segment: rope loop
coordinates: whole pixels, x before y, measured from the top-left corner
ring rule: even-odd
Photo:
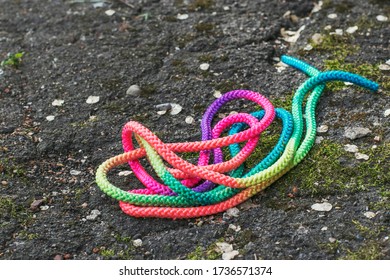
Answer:
[[[177,143],[165,143],[152,132],[138,122],[130,121],[123,127],[122,134],[123,154],[110,158],[100,165],[96,173],[96,182],[100,189],[109,196],[120,201],[120,207],[124,213],[135,217],[190,218],[215,214],[224,211],[241,203],[266,188],[286,173],[303,159],[314,144],[316,133],[315,108],[327,82],[334,81],[350,82],[373,91],[378,91],[378,84],[355,74],[341,71],[332,71],[322,72],[300,60],[289,56],[281,56],[283,62],[305,73],[309,78],[301,84],[294,94],[291,113],[282,108],[274,108],[271,102],[259,93],[247,90],[235,90],[226,93],[212,103],[205,112],[201,122],[202,136],[201,141]],[[247,160],[259,145],[262,134],[276,119],[283,124],[278,141],[271,151],[253,167],[248,170],[246,166]],[[108,172],[115,167],[127,162],[145,188],[125,191],[111,184],[107,177]],[[236,99],[245,99],[255,103],[263,109],[250,114],[238,113],[227,116],[212,126],[215,115],[227,103]],[[198,151],[199,155],[197,165],[185,160],[178,154]],[[140,159],[147,157],[159,180],[149,174],[141,164]],[[140,148],[134,148],[133,135],[137,142]],[[222,136],[228,128],[228,135]],[[302,105],[307,96],[305,106]],[[306,116],[304,121],[303,112]]]

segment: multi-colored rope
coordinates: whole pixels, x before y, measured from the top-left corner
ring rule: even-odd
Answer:
[[[120,201],[120,207],[127,214],[137,217],[188,218],[209,215],[224,211],[241,203],[270,185],[296,165],[305,157],[314,144],[316,132],[315,107],[328,81],[340,81],[349,82],[376,92],[379,85],[358,75],[340,71],[321,72],[313,67],[297,59],[287,56],[282,56],[283,62],[300,70],[311,77],[298,88],[293,98],[292,113],[280,108],[275,109],[267,99],[258,93],[246,90],[231,91],[214,101],[206,111],[201,122],[202,140],[197,142],[175,143],[165,143],[149,130],[137,122],[131,121],[124,126],[122,133],[124,153],[107,160],[97,170],[96,181],[101,190],[110,196]],[[256,147],[262,132],[269,127],[274,120],[275,116],[281,120],[283,127],[278,142],[269,154],[250,170],[245,173],[244,163]],[[127,162],[136,176],[147,189],[140,189],[125,191],[111,184],[107,178],[108,170]],[[227,116],[212,127],[212,120],[220,108],[226,103],[235,99],[246,99],[257,103],[263,110],[250,114],[240,113]],[[146,156],[161,182],[158,181],[146,172],[139,160]],[[187,152],[199,152],[198,164],[194,165],[176,154]],[[230,159],[225,161],[221,147],[229,146]],[[141,148],[135,149],[132,139],[133,134]],[[305,122],[303,118],[303,101],[309,93],[305,106]],[[221,137],[222,132],[231,127],[228,136]],[[306,125],[303,141],[301,140],[305,123]],[[241,149],[239,143],[245,143]],[[209,163],[212,154],[213,163]],[[167,167],[168,163],[172,168]]]

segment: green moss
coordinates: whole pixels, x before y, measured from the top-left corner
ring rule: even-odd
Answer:
[[[195,248],[195,250],[187,255],[186,259],[193,260],[213,260],[220,259],[222,254],[218,249],[216,243],[220,242],[224,242],[222,237],[215,242],[208,246],[206,249],[200,245]]]
[[[212,62],[214,59],[212,55],[210,54],[203,54],[202,56],[201,54],[198,58],[199,62],[206,63]]]
[[[0,174],[5,178],[9,179],[10,178],[16,178],[27,179],[26,176],[27,172],[26,167],[20,164],[15,163],[12,159],[11,159],[4,158],[0,159]]]
[[[314,47],[310,52],[319,52],[326,53],[330,54],[330,57],[334,59],[345,59],[346,56],[357,52],[359,49],[357,46],[353,45],[353,37],[350,35],[346,35],[342,36],[333,34],[327,34],[323,36],[323,37],[321,42],[316,44],[312,41],[309,43]]]
[[[1,227],[4,223],[6,224],[10,220],[16,220],[23,226],[27,225],[31,219],[32,217],[31,213],[21,205],[17,204],[12,198],[4,196],[0,196],[0,223]]]
[[[171,22],[177,22],[178,20],[176,16],[172,15],[168,16],[166,16],[164,17],[164,21]]]
[[[191,11],[202,10],[209,9],[214,5],[214,1],[212,0],[195,0],[188,6],[188,10]]]
[[[150,85],[146,85],[142,86],[141,96],[149,96],[155,93],[156,91],[156,86],[153,84],[148,84]]]
[[[0,66],[3,67],[9,66],[10,67],[19,68],[20,65],[22,61],[22,58],[24,54],[24,52],[17,52],[19,53],[12,54],[8,54],[7,58],[2,61],[1,60]]]
[[[354,6],[354,4],[348,1],[341,1],[343,2],[334,5],[335,9],[336,12],[339,13],[345,13],[351,10]]]
[[[324,0],[323,3],[322,8],[324,9],[328,9],[332,7],[333,7],[333,1],[331,0]]]
[[[379,260],[383,258],[384,257],[384,253],[382,252],[381,247],[378,243],[374,242],[368,242],[368,243],[361,246],[358,250],[354,251],[348,249],[346,255],[341,259],[350,260]]]
[[[199,22],[201,23],[197,23],[194,27],[197,32],[199,32],[210,33],[214,28],[214,24],[205,22]]]
[[[103,249],[99,251],[99,254],[104,257],[107,258],[111,258],[115,256],[116,255],[114,250],[112,249]]]
[[[355,159],[352,153],[345,152],[341,144],[326,140],[319,144],[314,146],[305,159],[276,183],[279,189],[285,194],[291,186],[297,186],[301,194],[312,195],[324,195],[338,193],[352,193],[365,190],[369,188],[376,188],[379,190],[384,186],[388,184],[389,178],[385,162],[388,162],[390,150],[389,144],[385,144],[380,146],[376,149],[361,150],[361,152],[369,155],[369,160],[362,162]]]

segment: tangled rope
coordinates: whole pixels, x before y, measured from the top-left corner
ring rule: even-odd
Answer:
[[[276,108],[261,94],[246,90],[235,90],[227,93],[213,102],[206,111],[201,122],[202,134],[202,141],[179,143],[165,143],[149,130],[137,122],[129,121],[122,130],[122,140],[125,153],[112,157],[101,164],[96,173],[96,182],[103,192],[119,201],[122,211],[134,217],[189,218],[215,214],[224,211],[241,203],[269,186],[301,161],[313,146],[316,135],[315,107],[328,81],[340,81],[349,82],[374,91],[378,89],[377,84],[358,75],[341,71],[333,71],[321,72],[315,68],[293,57],[282,56],[283,62],[298,69],[310,77],[298,88],[293,98],[291,113],[281,108]],[[278,142],[268,155],[250,170],[245,170],[245,161],[256,148],[262,132],[270,126],[275,117],[281,120],[283,127]],[[146,188],[125,191],[108,182],[107,175],[110,169],[128,162],[135,175]],[[249,114],[245,113],[233,114],[223,118],[212,128],[212,120],[220,108],[226,103],[235,99],[246,99],[258,104],[263,110]],[[160,182],[146,172],[139,160],[146,156],[161,181]],[[198,162],[196,166],[182,158],[177,153],[199,152]],[[222,147],[229,147],[230,159],[225,161],[223,152]],[[140,147],[136,149],[133,143],[133,134]],[[228,135],[221,137],[222,133],[230,127]],[[303,101],[309,94],[304,107]],[[305,113],[305,120],[303,116],[303,109]],[[238,143],[245,143],[242,147]]]

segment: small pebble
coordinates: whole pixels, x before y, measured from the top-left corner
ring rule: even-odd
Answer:
[[[43,211],[45,211],[49,209],[49,206],[45,205],[44,206],[40,206],[40,210]]]
[[[80,175],[81,173],[81,171],[77,170],[71,170],[70,173],[71,175],[76,176]]]
[[[381,64],[377,67],[382,71],[389,71],[390,69],[390,65],[386,64]]]
[[[317,130],[318,133],[324,133],[328,131],[329,127],[326,125],[322,125],[318,127]]]
[[[236,226],[232,224],[230,224],[229,227],[229,229],[231,229],[236,232],[238,232],[242,229],[241,228],[239,225],[237,226]]]
[[[390,109],[386,109],[388,110],[385,110],[384,115],[384,117],[388,117],[390,114]]]
[[[44,199],[37,199],[39,200],[34,200],[30,205],[30,209],[33,210],[37,210],[40,205],[41,207],[41,205],[44,201]]]
[[[185,118],[185,122],[188,124],[192,124],[194,122],[194,118],[192,116],[188,116]]]
[[[376,19],[381,22],[387,22],[388,21],[388,17],[383,15],[380,15],[376,16]]]
[[[52,102],[52,106],[62,106],[64,104],[64,100],[60,99],[56,99]]]
[[[2,182],[1,180],[1,184],[4,186],[7,186],[8,184],[8,182],[4,180]]]
[[[347,33],[351,34],[355,33],[358,29],[358,26],[351,26],[353,27],[348,27],[346,30]]]
[[[324,203],[316,203],[311,206],[311,209],[316,211],[320,211],[327,212],[331,210],[332,209],[332,205],[331,204],[327,202],[322,202]]]
[[[86,101],[87,104],[94,104],[98,102],[99,102],[100,98],[99,96],[89,96]]]
[[[46,120],[49,121],[49,122],[54,120],[55,118],[55,116],[54,115],[50,115],[46,117]]]
[[[88,205],[86,202],[81,205],[82,208],[86,208]]]
[[[225,253],[222,254],[222,259],[225,260],[232,260],[235,256],[239,255],[239,251],[235,250],[233,250],[233,251]]]
[[[230,8],[229,6],[225,6],[224,5],[223,10],[227,11],[231,9]]]
[[[229,252],[233,251],[233,246],[231,244],[224,242],[217,242],[216,245],[220,252],[228,253]]]
[[[216,98],[220,98],[222,96],[221,92],[216,90],[215,92],[214,90],[213,96]]]
[[[355,145],[346,144],[345,146],[344,144],[344,150],[348,152],[355,153],[359,152],[358,151],[358,147]]]
[[[374,212],[368,211],[364,213],[364,216],[370,219],[374,218],[376,215]]]
[[[337,18],[337,14],[333,13],[331,14],[330,14],[327,16],[329,19],[333,19]]]
[[[348,127],[350,128],[346,128],[345,131],[344,135],[345,137],[350,139],[353,140],[364,137],[365,136],[371,133],[371,130],[367,128],[361,127]]]
[[[331,237],[328,239],[330,243],[333,243],[337,241],[335,238]]]
[[[328,230],[328,227],[325,226],[321,228],[321,231],[325,231]]]
[[[126,92],[127,95],[134,96],[138,96],[140,95],[142,91],[140,87],[137,85],[131,85]]]
[[[237,217],[239,216],[239,212],[240,212],[238,208],[234,207],[233,208],[229,208],[226,212],[227,215],[231,217]]]
[[[136,239],[134,240],[133,241],[133,246],[136,247],[141,247],[143,243],[141,239]]]
[[[115,11],[111,9],[107,10],[106,9],[105,13],[107,16],[111,16],[115,14]]]
[[[366,160],[366,162],[369,158],[369,156],[365,154],[359,153],[355,153],[355,158],[359,160],[361,160],[359,159]]]
[[[324,35],[323,37],[323,35],[319,33],[314,33],[316,34],[313,34],[311,38],[313,42],[313,43],[318,44],[320,44],[323,40]]]
[[[386,64],[390,65],[390,59],[386,61]]]
[[[171,103],[162,103],[164,104],[159,104],[154,107],[160,111],[167,111],[171,109],[172,107]]]
[[[200,64],[199,68],[203,71],[207,71],[209,69],[210,65],[207,63],[204,63]]]
[[[188,19],[189,17],[189,15],[187,14],[178,14],[177,17],[177,19],[182,20]]]
[[[129,170],[125,171],[120,171],[118,174],[118,176],[128,176],[132,174],[133,172]]]
[[[285,70],[288,66],[288,65],[280,61],[280,62],[274,65],[276,68],[278,73],[279,73]]]
[[[323,29],[328,31],[332,29],[332,26],[330,25],[328,25],[324,27],[325,28]]]
[[[99,210],[95,209],[91,211],[90,215],[86,216],[86,220],[94,220],[102,213]]]
[[[381,142],[382,138],[381,140],[381,136],[375,136],[374,139],[375,142]]]
[[[317,136],[315,140],[316,145],[317,144],[320,144],[324,139],[325,138],[321,136]]]
[[[335,29],[335,30],[334,34],[337,35],[342,36],[343,34],[343,30],[341,29]]]
[[[309,51],[313,49],[313,46],[311,44],[307,44],[304,48],[305,51]]]
[[[159,115],[163,115],[166,114],[167,111],[163,110],[161,111],[157,111],[158,116]]]
[[[182,110],[182,106],[178,104],[174,103],[171,103],[172,109],[171,107],[170,115],[175,115],[179,114]]]
[[[57,255],[52,259],[57,260],[63,260],[63,259],[62,255]]]

